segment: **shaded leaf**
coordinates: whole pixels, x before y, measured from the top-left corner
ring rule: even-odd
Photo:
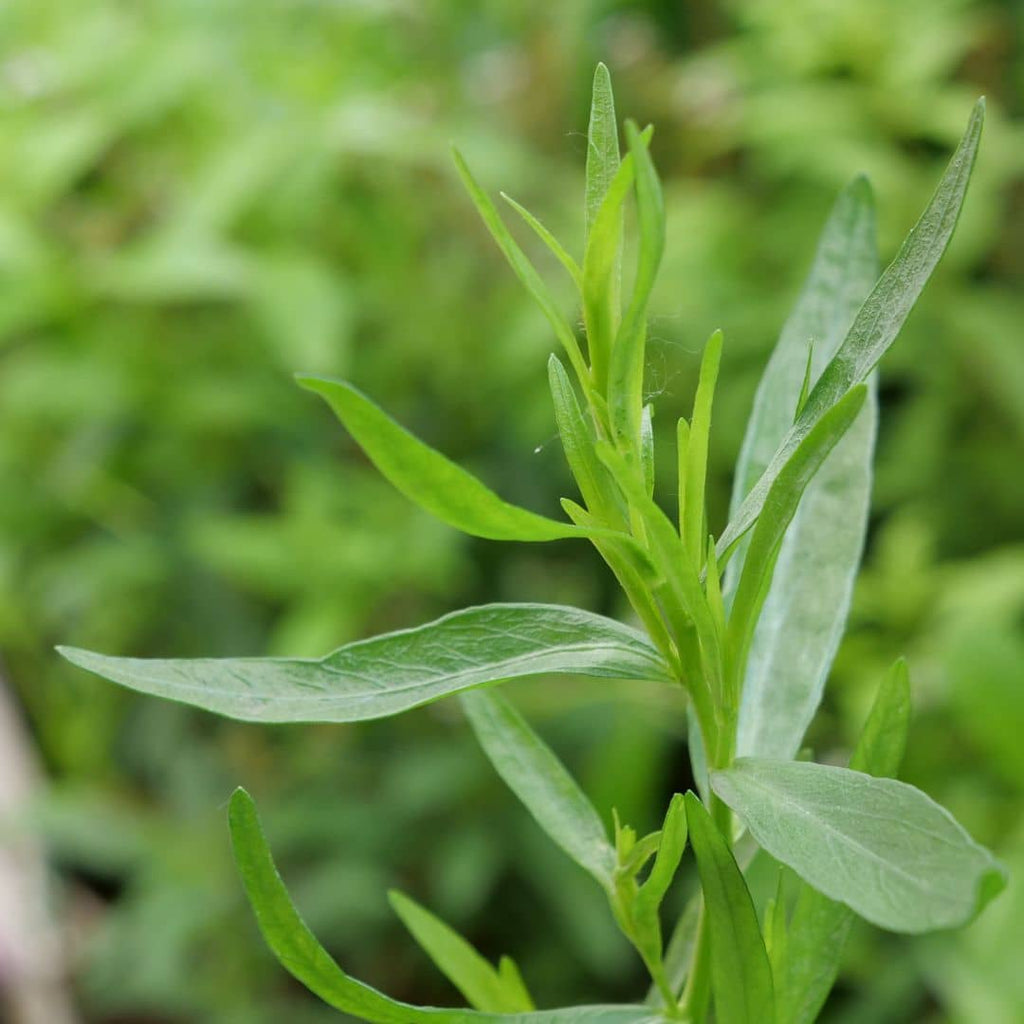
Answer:
[[[376,990],[347,976],[312,934],[292,903],[269,852],[252,798],[242,789],[237,789],[232,797],[229,816],[233,849],[240,876],[264,938],[279,962],[298,980],[330,1006],[373,1024],[414,1024],[437,1021],[447,1024],[630,1024],[661,1024],[662,1019],[645,1007],[579,1007],[530,1013],[498,1014],[456,1009],[422,1008],[392,1000]]]
[[[727,844],[699,799],[691,792],[686,795],[686,807],[690,838],[697,861],[706,910],[710,937],[711,973],[716,1023],[721,1024],[769,1024],[774,1018],[774,997],[771,970],[753,903],[742,874]]]
[[[472,945],[439,918],[399,891],[391,891],[388,896],[393,908],[411,934],[437,967],[452,983],[475,1009],[496,1012],[516,1012],[534,1010],[532,1002],[524,993],[521,980],[512,962],[506,959],[505,977],[475,950]],[[512,980],[512,988],[508,987],[507,977]]]

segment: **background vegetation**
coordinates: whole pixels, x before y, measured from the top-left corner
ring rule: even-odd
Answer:
[[[534,829],[490,772],[451,704],[364,727],[251,727],[131,696],[56,660],[55,641],[134,655],[317,654],[369,632],[415,624],[466,602],[560,600],[616,615],[609,578],[583,544],[501,545],[467,539],[427,518],[376,477],[321,403],[292,385],[293,370],[349,376],[427,441],[471,467],[508,499],[551,513],[568,480],[554,434],[543,364],[553,342],[463,197],[446,146],[455,138],[486,187],[511,191],[564,238],[581,238],[585,111],[594,60],[611,65],[621,112],[658,126],[652,149],[666,186],[670,240],[655,302],[650,384],[663,430],[690,404],[702,341],[720,325],[727,341],[711,459],[717,533],[752,392],[836,191],[859,170],[874,181],[885,255],[915,219],[978,93],[990,97],[983,150],[957,238],[882,373],[883,414],[870,545],[848,636],[811,741],[841,757],[886,664],[907,653],[917,705],[905,777],[940,799],[1016,872],[1012,889],[965,933],[915,940],[859,930],[827,1021],[1003,1021],[1024,1020],[1019,919],[1024,910],[1024,686],[1024,473],[1024,125],[1024,16],[1013,0],[753,0],[520,3],[408,0],[44,4],[12,0],[0,10],[0,640],[4,685],[47,779],[19,815],[5,817],[0,841],[44,840],[64,949],[60,977],[81,1020],[92,1022],[315,1022],[339,1019],[288,982],[261,946],[230,865],[223,802],[240,781],[258,797],[284,871],[311,924],[352,971],[401,998],[455,1000],[391,916],[384,891],[397,884],[469,933],[490,954],[513,953],[544,1003],[636,997],[643,973],[607,923],[599,892]],[[659,691],[552,680],[509,690],[577,771],[598,806],[652,829],[669,793],[687,785],[683,719]]]

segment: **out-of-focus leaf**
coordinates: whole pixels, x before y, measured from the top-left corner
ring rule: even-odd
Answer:
[[[133,689],[248,721],[281,722],[309,721],[346,722],[389,716],[464,690],[515,677],[553,672],[578,672],[611,678],[670,678],[660,656],[640,632],[615,621],[574,608],[533,604],[494,604],[462,610],[425,625],[349,644],[318,660],[278,658],[203,659],[144,659],[111,657],[75,648],[59,648],[60,653],[74,664]]]
[[[740,759],[729,769],[712,773],[712,789],[738,814],[761,846],[824,894],[845,904],[873,924],[898,932],[914,933],[959,926],[969,921],[1005,884],[1005,871],[987,850],[975,843],[950,814],[918,789],[896,780],[876,778],[858,771],[813,763]]]

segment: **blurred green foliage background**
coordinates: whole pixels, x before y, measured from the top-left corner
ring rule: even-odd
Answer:
[[[981,157],[956,240],[882,371],[883,417],[871,535],[850,629],[810,742],[825,759],[849,746],[885,666],[907,653],[917,702],[905,776],[943,802],[1016,872],[1012,888],[966,932],[914,940],[859,930],[826,1021],[1016,1022],[1024,1018],[1024,828],[1020,817],[1024,772],[1024,291],[1024,11],[1012,0],[638,0],[634,2],[411,0],[150,0],[141,3],[10,0],[0,8],[0,634],[3,682],[47,779],[0,837],[41,836],[48,851],[65,960],[56,973],[83,1022],[316,1022],[339,1018],[293,985],[263,950],[230,865],[223,802],[239,782],[260,800],[273,846],[309,922],[350,970],[399,998],[456,1001],[388,911],[385,889],[398,885],[467,932],[491,956],[513,953],[543,1004],[637,998],[643,978],[584,875],[547,844],[485,765],[450,704],[364,727],[254,728],[130,696],[55,659],[56,641],[136,655],[317,654],[366,633],[415,624],[462,604],[495,600],[553,600],[621,614],[609,574],[582,544],[503,545],[465,539],[419,512],[377,478],[324,407],[292,384],[293,370],[344,375],[511,500],[551,513],[569,486],[548,403],[544,362],[553,342],[462,195],[447,154],[454,139],[489,190],[508,189],[566,240],[581,239],[585,115],[594,61],[610,64],[621,114],[656,123],[653,153],[665,182],[670,241],[655,302],[649,388],[656,397],[662,480],[672,479],[670,426],[691,401],[700,348],[713,327],[723,327],[727,346],[712,449],[712,525],[722,529],[734,460],[757,378],[800,282],[833,195],[858,171],[873,179],[886,257],[922,207],[978,93],[990,97]],[[682,716],[672,694],[553,679],[509,689],[605,810],[652,829],[669,794],[688,785]],[[525,240],[571,306],[569,286],[530,238]]]

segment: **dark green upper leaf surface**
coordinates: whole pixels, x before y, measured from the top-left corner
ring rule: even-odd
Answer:
[[[711,941],[711,971],[716,1021],[720,1024],[771,1024],[774,1018],[774,996],[771,969],[752,900],[741,872],[728,845],[701,802],[692,792],[685,796],[690,838],[695,854],[703,892]]]
[[[184,702],[237,719],[270,722],[346,722],[392,715],[466,689],[509,678],[553,672],[586,674],[612,678],[669,679],[663,660],[642,633],[615,621],[570,607],[535,604],[493,604],[458,611],[426,625],[349,644],[318,660],[275,658],[203,659],[144,659],[111,657],[75,648],[59,648],[61,654],[75,664],[138,691]]]
[[[301,377],[299,383],[322,396],[383,475],[408,498],[450,525],[472,535],[496,540],[545,541],[581,535],[585,532],[570,523],[561,523],[507,503],[473,476],[409,433],[360,392],[346,382],[312,377]]]
[[[978,100],[964,135],[926,209],[858,312],[845,339],[812,390],[800,416],[762,474],[731,519],[717,546],[721,558],[755,522],[774,478],[812,427],[851,387],[865,379],[891,345],[951,239],[963,202],[979,144],[984,116],[984,100]]]
[[[269,851],[253,801],[244,790],[237,790],[232,798],[229,817],[234,854],[246,893],[255,913],[262,935],[278,960],[298,980],[332,1007],[374,1024],[416,1024],[436,1021],[445,1024],[663,1024],[663,1018],[646,1007],[575,1007],[557,1010],[506,1014],[412,1006],[394,1000],[346,975],[313,935],[293,905]]]
[[[913,933],[959,926],[970,920],[1004,883],[1004,871],[987,850],[975,843],[949,813],[916,788],[893,779],[875,778],[857,771],[812,763],[740,759],[728,770],[712,773],[712,788],[741,818],[761,846],[822,893],[846,905],[875,925],[895,931]]]

